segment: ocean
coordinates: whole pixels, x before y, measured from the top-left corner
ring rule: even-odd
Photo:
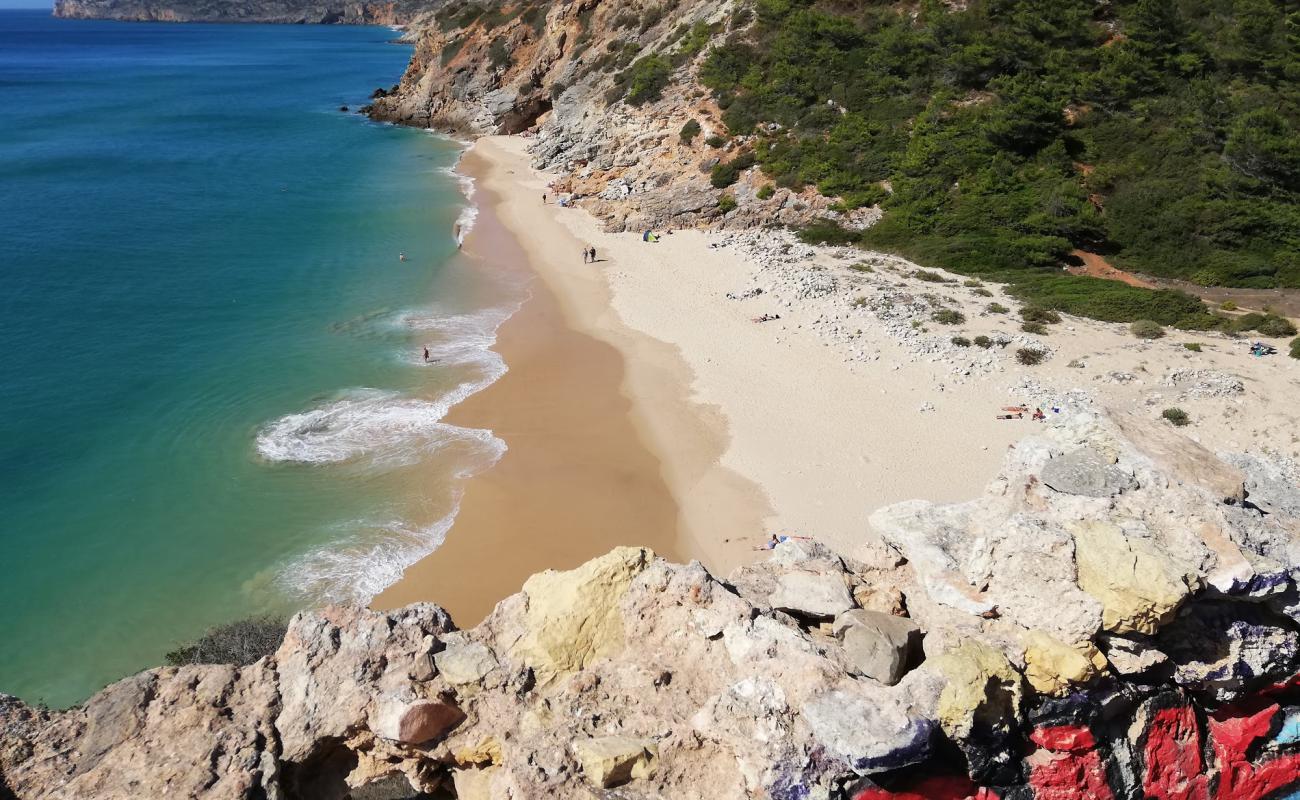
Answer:
[[[411,51],[386,28],[143,24],[54,20],[46,12],[0,11],[0,330],[0,691],[59,707],[77,702],[115,679],[163,661],[166,652],[215,624],[255,614],[282,614],[325,601],[366,601],[442,540],[465,480],[498,460],[505,445],[488,431],[457,428],[440,421],[451,404],[499,378],[506,367],[490,349],[496,328],[517,306],[521,289],[480,274],[458,258],[453,226],[468,223],[465,188],[451,171],[462,148],[426,132],[375,124],[354,113],[375,87],[395,84]]]

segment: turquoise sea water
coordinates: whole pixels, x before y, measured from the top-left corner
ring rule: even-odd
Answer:
[[[509,296],[457,262],[450,232],[466,201],[450,168],[460,148],[420,131],[377,125],[337,108],[362,105],[373,87],[395,83],[410,53],[383,28],[137,24],[54,20],[43,12],[0,10],[0,334],[0,691],[59,705],[77,702],[107,682],[160,661],[167,649],[215,623],[256,612],[290,610],[325,599],[366,599],[440,541],[461,479],[493,463],[502,445],[487,432],[455,429],[438,422],[450,403],[492,380],[504,368],[487,349]],[[422,363],[426,343],[438,363]]]

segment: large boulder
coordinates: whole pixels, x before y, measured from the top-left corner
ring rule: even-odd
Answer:
[[[1116,633],[1151,633],[1170,620],[1190,591],[1187,585],[1175,575],[1170,574],[1169,559],[1152,538],[1132,535],[1109,520],[1081,520],[1071,526],[1075,544],[1078,586],[1102,603],[1102,624],[1106,630]]]
[[[1115,466],[1115,459],[1091,447],[1083,447],[1051,459],[1042,468],[1041,478],[1046,485],[1059,492],[1096,497],[1109,497],[1120,493],[1135,485],[1132,476]]]
[[[892,686],[900,680],[919,646],[920,630],[912,620],[875,611],[855,609],[842,614],[834,620],[833,633],[840,640],[854,672]]]
[[[626,644],[619,604],[633,578],[645,569],[654,557],[653,552],[645,548],[622,547],[567,572],[548,571],[531,576],[522,588],[526,601],[524,634],[512,653],[542,675],[551,675],[581,669],[596,659],[619,652]]]
[[[776,586],[769,600],[772,607],[808,617],[831,618],[854,607],[854,602],[842,572],[816,572],[801,569],[782,573],[777,579]]]

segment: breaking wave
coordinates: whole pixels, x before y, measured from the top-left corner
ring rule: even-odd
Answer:
[[[404,570],[440,546],[455,517],[454,511],[428,526],[416,527],[400,520],[376,521],[358,521],[345,526],[336,540],[308,552],[279,572],[275,582],[289,595],[310,603],[366,603],[401,578]]]
[[[466,381],[441,400],[433,401],[404,397],[395,392],[372,389],[356,389],[308,411],[286,415],[264,427],[256,436],[256,448],[261,457],[272,462],[311,464],[327,464],[365,461],[368,465],[391,468],[410,465],[447,446],[463,442],[477,442],[489,447],[496,439],[490,431],[458,427],[440,422],[452,405],[490,382]]]

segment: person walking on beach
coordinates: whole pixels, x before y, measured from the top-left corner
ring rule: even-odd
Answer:
[[[423,349],[423,359],[425,363],[428,363],[430,359],[430,354],[429,350],[426,345]]]
[[[547,204],[548,200],[548,196],[546,192],[542,193],[542,198],[543,204]]]
[[[588,264],[589,260],[590,252],[589,248],[584,246],[583,251],[583,262]]]
[[[597,259],[596,254],[596,250],[594,246],[589,248],[589,250],[591,263],[596,263]]]

